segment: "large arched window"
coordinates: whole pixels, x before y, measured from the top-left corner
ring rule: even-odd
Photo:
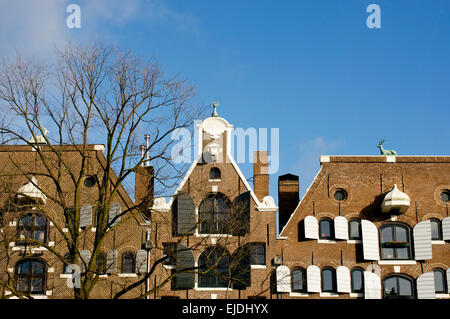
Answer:
[[[436,293],[445,294],[447,293],[448,289],[447,285],[446,274],[444,270],[439,268],[433,270],[434,274],[435,290]]]
[[[411,258],[410,229],[407,225],[398,223],[392,223],[383,225],[380,229],[381,259],[391,259],[396,260],[409,259]]]
[[[414,299],[414,284],[413,279],[408,276],[404,275],[391,275],[386,277],[383,281],[383,293],[385,299]]]
[[[364,290],[364,273],[363,269],[359,268],[353,268],[351,272],[351,291],[354,293],[362,293]]]
[[[442,232],[441,221],[438,219],[432,218],[434,219],[430,219],[431,226],[432,240],[442,240]]]
[[[26,244],[26,239],[39,241],[45,243],[47,238],[47,218],[42,215],[34,213],[28,213],[21,216],[20,217],[17,224],[17,232],[20,239],[24,239],[21,241],[19,241],[19,244]]]
[[[126,252],[122,255],[121,262],[121,273],[126,274],[136,273],[135,272],[135,254],[132,252]]]
[[[16,265],[15,270],[15,277],[17,285],[17,291],[22,293],[29,294],[43,294],[45,289],[45,280],[46,268],[45,263],[41,260],[37,258],[28,258],[19,261]]]
[[[362,220],[354,218],[356,219],[351,219],[349,222],[349,239],[354,240],[361,240],[362,236],[361,235],[361,221]]]
[[[226,234],[231,232],[230,227],[227,227],[227,221],[229,222],[230,213],[231,209],[231,205],[229,200],[224,194],[218,193],[208,195],[201,203],[199,207],[200,234]]]
[[[230,276],[230,256],[226,250],[220,247],[216,246],[207,248],[200,256],[198,262],[199,267],[198,282],[198,287],[207,288],[225,288],[229,286]]]
[[[296,267],[292,272],[292,291],[295,292],[306,292],[306,287],[307,289],[306,282],[306,271],[305,269],[300,267]]]
[[[330,267],[325,267],[322,271],[322,276],[321,280],[322,284],[322,292],[335,292],[337,291],[336,284],[336,274],[335,269],[334,269]]]
[[[334,223],[332,219],[328,218],[324,218],[320,220],[319,225],[319,238],[322,239],[326,239],[330,240],[334,239]]]

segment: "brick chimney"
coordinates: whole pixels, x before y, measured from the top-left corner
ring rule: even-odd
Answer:
[[[269,195],[269,174],[268,151],[254,151],[254,192],[258,199],[262,202],[263,198]]]
[[[135,171],[135,204],[139,206],[142,211],[148,216],[148,208],[153,204],[154,190],[154,170],[152,166],[138,166]]]
[[[278,177],[278,189],[279,213],[278,217],[279,221],[279,233],[281,231],[288,221],[292,213],[293,213],[299,202],[299,177],[295,175],[291,174],[286,174]]]

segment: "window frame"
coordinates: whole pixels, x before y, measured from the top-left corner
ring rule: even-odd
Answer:
[[[28,211],[20,215],[17,221],[16,231],[19,238],[16,242],[17,245],[27,245],[27,240],[35,240],[34,238],[35,232],[42,231],[44,232],[44,241],[37,240],[42,243],[47,244],[48,238],[48,229],[49,225],[47,217],[45,215],[38,212],[32,212]],[[32,226],[21,225],[21,220],[27,217],[27,216],[31,216],[32,220]],[[36,221],[36,217],[42,217],[45,221],[45,226],[39,226],[35,225]],[[22,232],[31,234],[31,237],[25,236],[25,239],[21,239]],[[35,243],[31,243],[28,245],[36,245]]]
[[[209,193],[201,202],[198,209],[198,213],[199,225],[198,232],[200,235],[223,234],[232,234],[232,230],[227,227],[226,223],[229,219],[231,215],[232,209],[232,204],[228,197],[221,193]],[[221,211],[220,206],[225,204],[228,208],[224,211]],[[210,204],[214,211],[206,211],[206,210]],[[212,200],[212,204],[207,203]],[[205,230],[205,223],[207,228]],[[206,209],[203,212],[202,209]]]
[[[382,287],[383,299],[415,299],[416,292],[415,289],[415,283],[414,279],[407,275],[403,274],[390,274],[383,278],[382,283]],[[411,295],[387,295],[385,287],[385,281],[392,278],[396,278],[396,287],[399,291],[400,285],[400,279],[403,279],[409,282],[410,284],[411,291]]]
[[[443,237],[442,224],[441,220],[440,220],[436,218],[431,218],[430,220],[430,224],[436,223],[437,225],[438,236],[437,238],[433,238],[433,228],[431,225],[431,229],[432,241],[439,241],[443,240]]]
[[[351,292],[354,293],[364,293],[364,271],[362,268],[358,267],[354,268],[353,268],[350,273],[351,287]],[[361,273],[361,288],[359,289],[355,289],[354,284],[353,273],[355,273],[357,272]]]
[[[384,224],[380,227],[378,232],[379,236],[380,260],[413,260],[412,251],[412,231],[410,226],[404,223],[398,223],[394,222]],[[397,241],[398,235],[396,229],[398,228],[402,228],[406,230],[407,240],[406,242],[401,242]],[[392,242],[384,242],[383,240],[382,231],[387,228],[392,228],[391,237],[392,235]],[[407,258],[399,258],[398,254],[398,250],[403,248],[407,248]],[[392,258],[385,258],[384,253],[385,249],[392,249],[393,251]]]
[[[121,258],[121,266],[120,273],[123,274],[135,274],[136,272],[136,255],[134,252],[130,251],[125,251],[127,252],[122,253]],[[126,265],[124,261],[126,257],[131,256],[131,271],[129,272],[127,271],[126,273],[124,270],[125,265]]]
[[[333,267],[327,266],[328,267],[324,267],[321,271],[321,292],[332,293],[337,293],[337,284],[336,271]],[[326,271],[330,271],[331,273],[331,289],[325,289],[324,286],[325,282],[324,278],[324,274]]]
[[[231,262],[231,256],[226,249],[218,246],[206,248],[200,255],[198,259],[198,266],[199,268],[197,284],[198,288],[228,288],[230,280],[231,274],[230,268]],[[203,259],[205,255],[209,255],[211,259],[211,254],[213,254],[214,260],[211,264],[216,266],[208,267],[208,265],[203,265]],[[219,262],[216,258],[218,254],[221,254]],[[208,259],[206,259],[206,263],[208,263]]]
[[[47,273],[47,266],[44,260],[40,258],[34,257],[28,257],[18,261],[15,265],[14,277],[16,281],[16,288],[18,292],[24,293],[30,295],[45,294],[46,289]],[[30,266],[29,273],[25,274],[18,274],[19,266],[26,262],[30,262]],[[42,289],[38,291],[32,291],[32,283],[34,279],[42,279]],[[25,279],[28,284],[28,289],[25,291],[20,290],[17,284],[20,279]],[[33,272],[34,268],[34,263],[36,262],[42,264],[43,268],[42,274],[36,274]]]
[[[361,219],[357,218],[353,218],[349,220],[348,225],[348,232],[349,240],[362,240],[362,232],[361,223]],[[356,237],[352,236],[352,231],[351,233],[352,227],[351,225],[355,223],[357,223],[358,231],[358,237]]]
[[[209,180],[212,181],[220,181],[221,179],[221,170],[217,167],[212,167],[209,172]]]
[[[307,284],[306,269],[302,267],[295,267],[292,271],[292,292],[299,293],[306,293],[307,291]],[[295,280],[294,280],[296,272],[301,274],[301,287],[300,289],[296,289],[295,284]]]
[[[331,218],[327,217],[323,217],[319,222],[319,240],[335,240],[335,233],[334,226],[334,222]],[[322,236],[322,223],[326,223],[325,222],[329,223],[330,234],[327,236]]]
[[[446,275],[446,271],[441,268],[434,268],[433,271],[435,287],[435,293],[438,294],[446,294],[448,293],[447,280]],[[441,274],[443,290],[436,290],[436,273],[440,273]]]
[[[266,247],[265,243],[261,242],[253,242],[251,243],[250,244],[250,265],[255,266],[253,265],[261,266],[265,266],[266,264]],[[258,254],[257,248],[260,248],[258,247],[263,247],[263,254]],[[262,258],[263,262],[259,262],[258,258]]]

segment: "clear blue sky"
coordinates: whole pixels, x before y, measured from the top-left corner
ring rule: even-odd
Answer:
[[[46,54],[53,44],[59,45],[67,41],[85,41],[99,38],[108,43],[112,42],[124,49],[134,49],[138,55],[155,57],[169,74],[179,73],[197,86],[199,101],[206,105],[215,99],[220,101],[218,113],[236,127],[280,128],[280,172],[271,178],[271,194],[276,198],[277,175],[289,173],[300,175],[302,194],[309,185],[319,168],[319,154],[360,155],[378,155],[377,143],[380,137],[387,137],[386,147],[396,149],[399,155],[450,155],[450,0],[419,1],[349,0],[268,1],[264,0],[230,1],[183,0],[159,1],[64,0],[21,1],[3,0],[0,6],[0,54],[11,54],[14,46],[31,53]],[[65,26],[66,8],[69,3],[78,3],[82,11],[82,29],[69,29]],[[371,2],[381,6],[381,29],[370,29],[366,27],[367,7]],[[246,177],[253,175],[249,165],[242,165]]]

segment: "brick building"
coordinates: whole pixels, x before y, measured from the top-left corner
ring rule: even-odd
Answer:
[[[121,186],[112,194],[108,212],[108,230],[100,247],[93,247],[97,226],[97,181],[105,175],[103,145],[90,145],[85,154],[89,159],[88,172],[82,181],[81,198],[80,217],[79,239],[81,243],[79,255],[86,263],[77,260],[82,273],[94,271],[98,283],[89,295],[90,298],[112,298],[126,286],[141,283],[120,297],[125,298],[144,296],[151,299],[168,298],[399,298],[449,298],[450,222],[448,207],[450,196],[450,156],[322,156],[320,170],[304,196],[299,198],[299,177],[289,173],[278,177],[278,208],[269,192],[268,155],[266,151],[255,152],[253,188],[249,184],[231,155],[232,125],[215,113],[198,125],[198,153],[172,196],[154,198],[151,166],[146,163],[135,171],[135,200]],[[0,152],[3,163],[0,179],[3,191],[0,195],[2,210],[2,237],[13,238],[0,248],[0,281],[9,284],[0,288],[2,297],[15,296],[15,290],[37,298],[73,298],[73,293],[67,284],[72,276],[66,266],[52,251],[65,256],[64,234],[74,230],[64,226],[64,211],[54,201],[51,194],[57,192],[50,180],[41,174],[46,171],[32,146],[2,146]],[[79,169],[81,159],[78,147],[64,146],[59,153],[74,171]],[[42,243],[28,246],[20,242],[26,237]],[[115,175],[111,172],[111,185],[117,182]],[[67,194],[69,210],[71,191],[68,187]],[[40,145],[42,151],[50,146]],[[49,150],[49,157],[56,155]]]

